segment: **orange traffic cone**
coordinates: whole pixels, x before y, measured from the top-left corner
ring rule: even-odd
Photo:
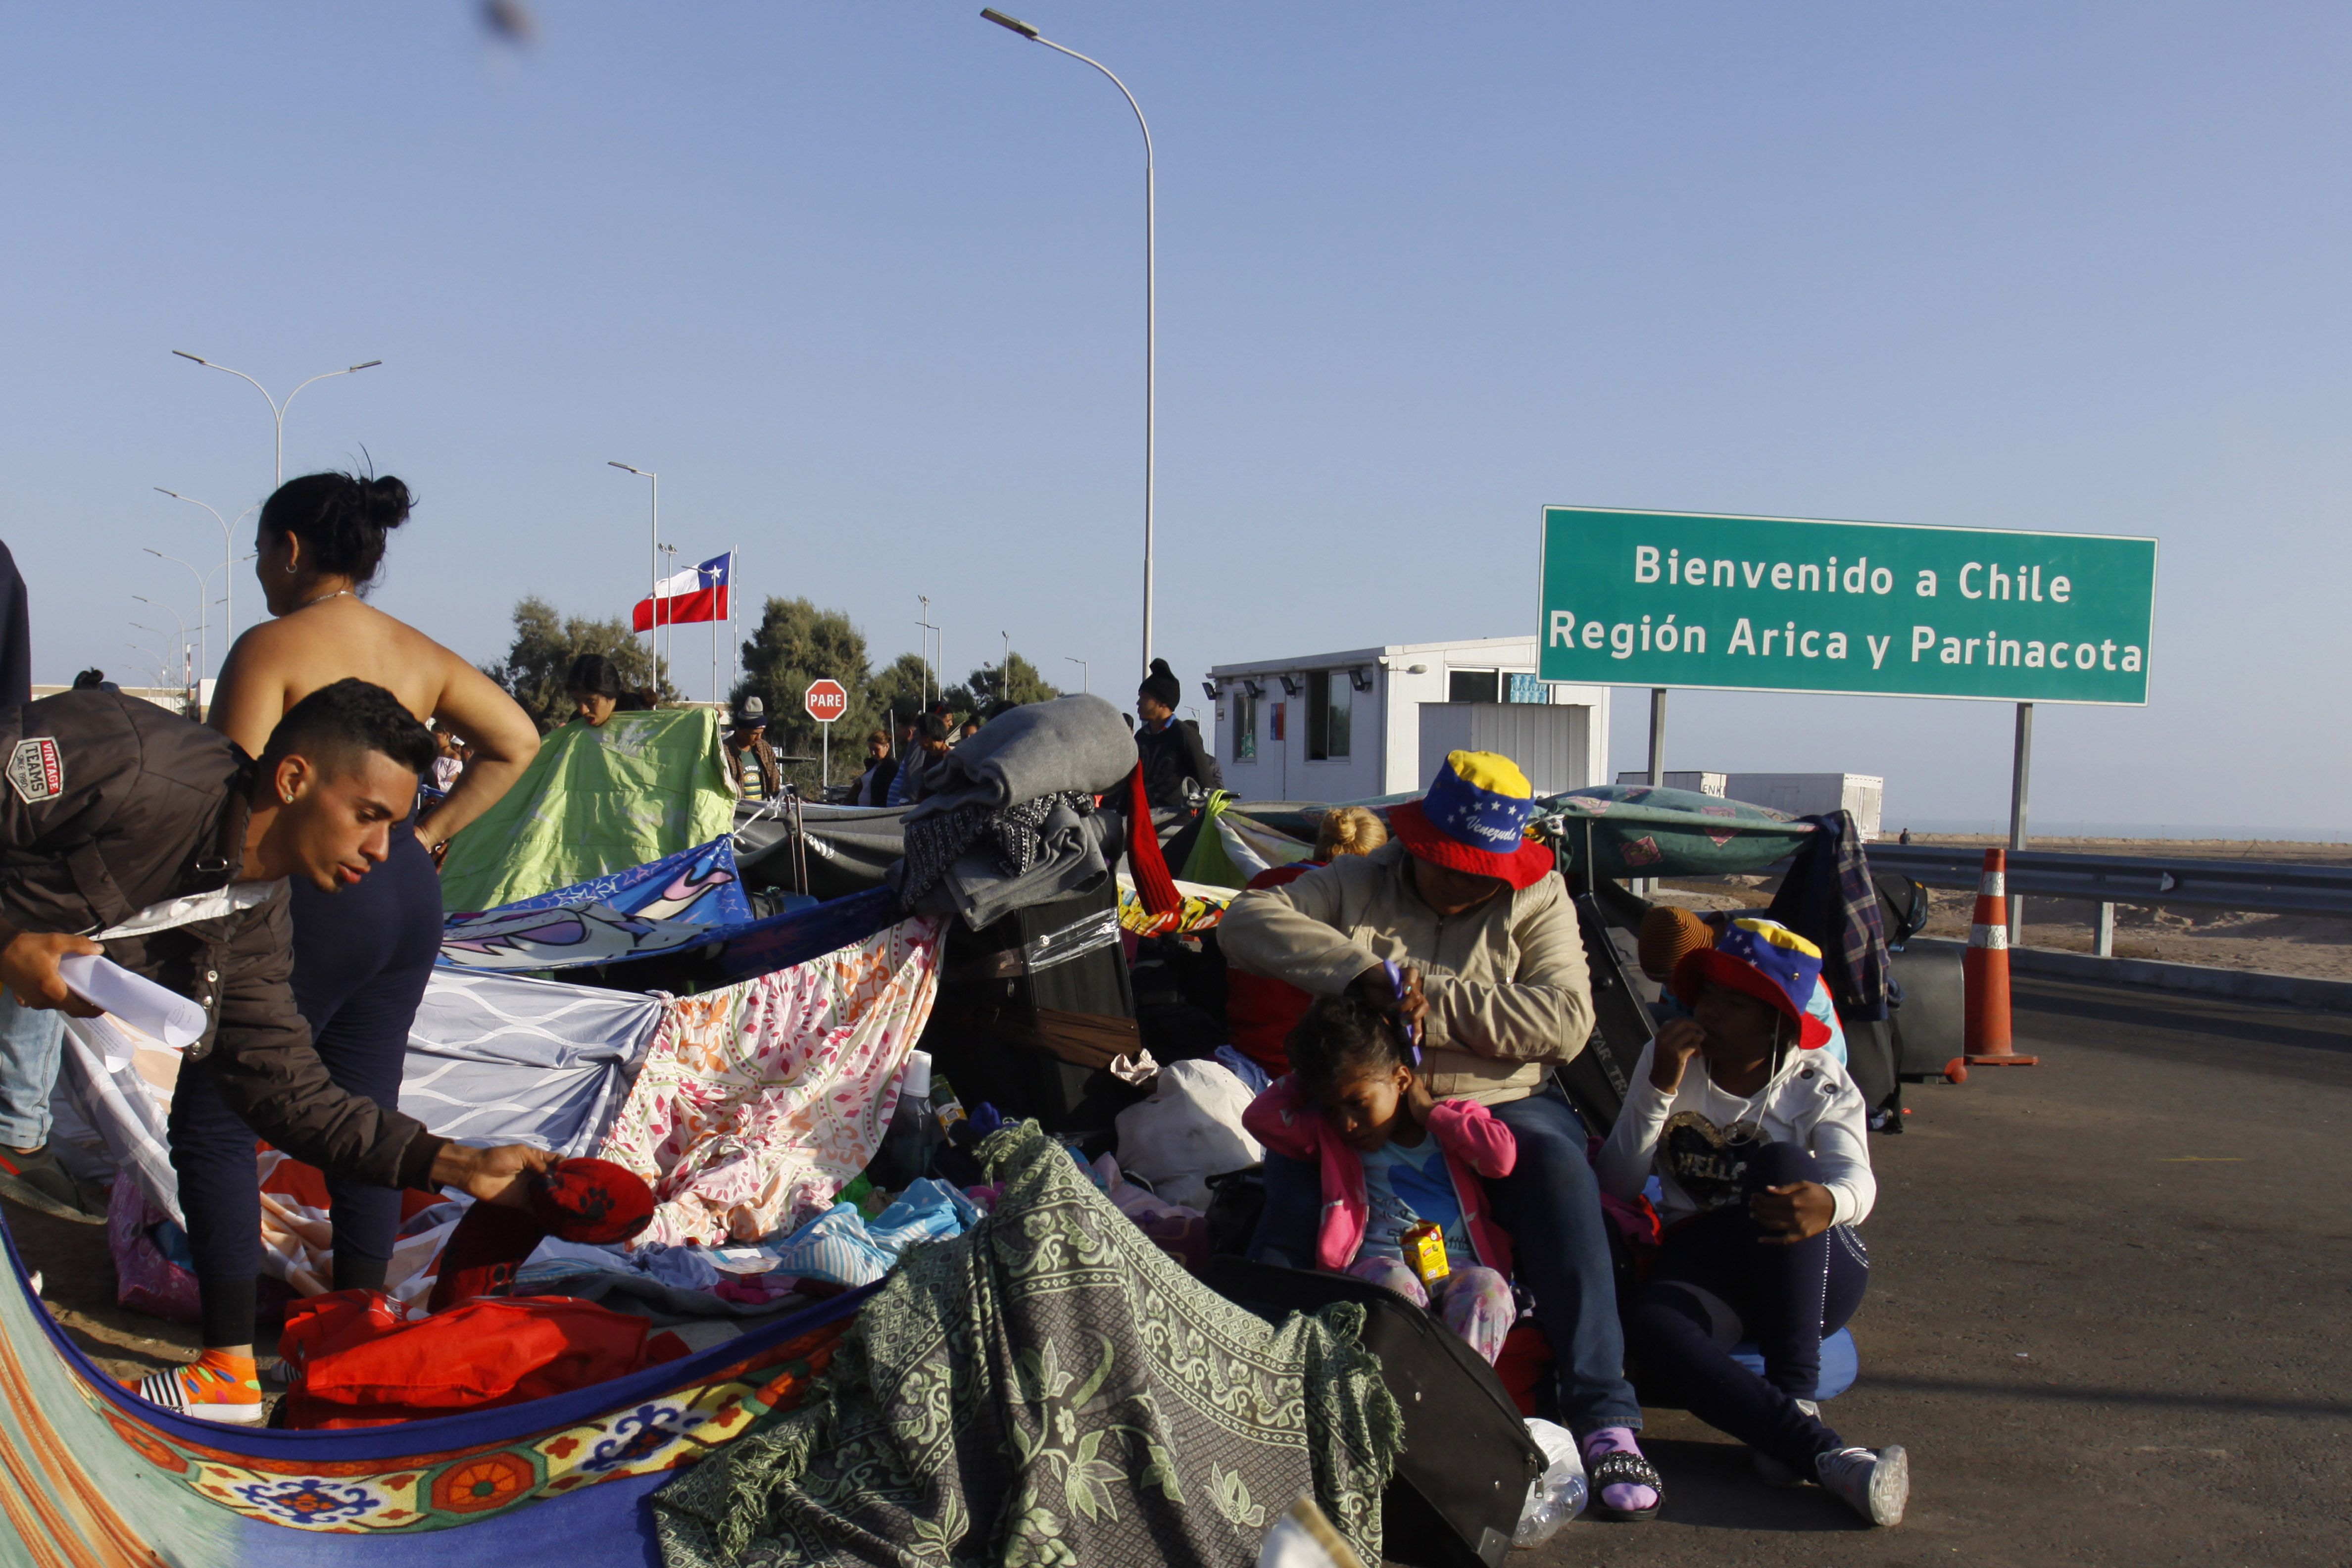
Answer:
[[[2038,1066],[2038,1058],[2012,1051],[2011,1016],[2004,849],[1987,849],[1964,964],[1964,1036],[1966,1066]]]

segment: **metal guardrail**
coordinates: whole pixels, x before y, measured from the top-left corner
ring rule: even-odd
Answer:
[[[2352,917],[2352,867],[2240,860],[2177,859],[2158,856],[2105,856],[2025,850],[2008,853],[2006,886],[2010,895],[2070,899],[2102,904],[2177,905],[2284,914]],[[1975,889],[1981,876],[1982,848],[1878,843],[1866,847],[1873,871],[1895,871],[1932,887]]]

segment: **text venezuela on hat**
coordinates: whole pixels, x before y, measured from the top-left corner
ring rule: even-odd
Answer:
[[[1536,811],[1531,784],[1516,763],[1497,752],[1456,751],[1451,752],[1422,800],[1397,805],[1390,813],[1391,827],[1412,855],[1448,869],[1502,879],[1516,890],[1530,887],[1555,868],[1550,847],[1525,838],[1525,828]]]
[[[1809,940],[1774,921],[1748,916],[1733,921],[1713,945],[1686,952],[1675,964],[1672,983],[1675,993],[1685,1005],[1694,1006],[1706,983],[1710,981],[1762,1001],[1798,1024],[1798,1044],[1806,1050],[1821,1047],[1832,1037],[1828,1023],[1807,1011],[1821,975],[1822,960],[1820,949]]]

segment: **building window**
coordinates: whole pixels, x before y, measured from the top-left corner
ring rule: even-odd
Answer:
[[[1253,762],[1257,754],[1257,699],[1243,689],[1230,696],[1233,710],[1233,730],[1232,758],[1236,762]]]
[[[1495,703],[1501,700],[1500,671],[1492,669],[1453,669],[1448,672],[1448,702]]]
[[[1507,700],[1513,703],[1532,704],[1549,704],[1550,700],[1549,687],[1533,673],[1524,672],[1513,672],[1508,675]]]
[[[1318,670],[1307,673],[1307,759],[1313,761],[1345,759],[1350,755],[1352,690],[1345,671]]]

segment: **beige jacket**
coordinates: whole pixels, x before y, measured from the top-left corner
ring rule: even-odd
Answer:
[[[1427,1003],[1423,1067],[1434,1095],[1497,1103],[1523,1098],[1539,1085],[1549,1065],[1571,1059],[1583,1047],[1594,1024],[1589,976],[1577,916],[1562,880],[1554,875],[1448,921],[1424,906],[1410,883],[1405,846],[1394,840],[1366,857],[1345,857],[1280,887],[1244,892],[1234,899],[1218,929],[1222,950],[1232,967],[1286,982],[1313,995],[1337,994],[1378,962],[1391,961],[1422,970]]]

